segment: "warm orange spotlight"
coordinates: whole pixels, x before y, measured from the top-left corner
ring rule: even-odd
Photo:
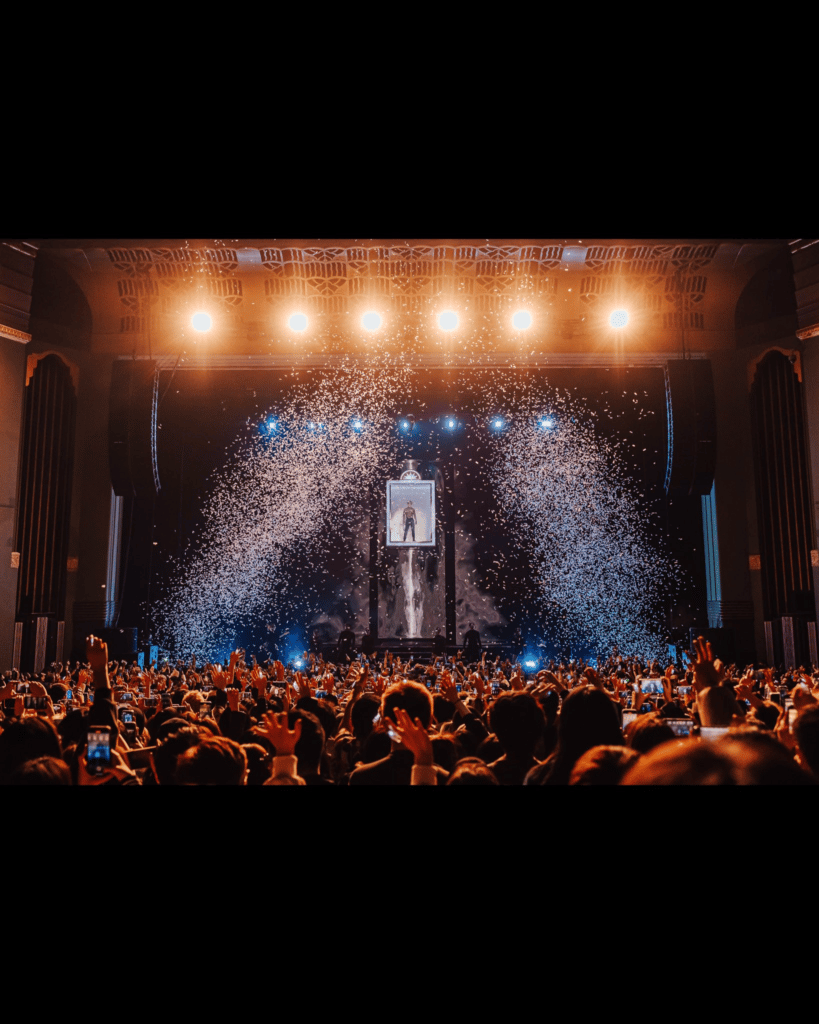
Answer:
[[[622,309],[620,310],[615,310],[610,314],[609,321],[610,326],[616,328],[621,328],[627,325],[629,321],[629,315],[627,311]]]
[[[306,315],[302,313],[295,313],[290,316],[288,323],[290,327],[293,331],[300,332],[306,330],[308,321]]]
[[[450,331],[456,329],[459,321],[457,314],[453,311],[447,310],[440,313],[438,319],[439,326],[443,330]]]
[[[192,317],[191,324],[194,329],[200,332],[205,332],[210,330],[212,326],[212,322],[211,318],[207,313],[199,312]]]
[[[364,314],[361,321],[364,328],[369,331],[375,331],[382,325],[382,317],[376,312],[371,311]]]

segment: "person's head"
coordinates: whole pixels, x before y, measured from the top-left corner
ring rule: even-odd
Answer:
[[[242,743],[247,760],[248,766],[247,785],[251,786],[258,785],[263,785],[269,776],[272,759],[272,755],[265,747],[258,743]]]
[[[639,759],[639,752],[622,746],[595,746],[587,751],[576,761],[569,780],[569,785],[618,785],[629,768]]]
[[[436,735],[432,738],[433,758],[434,762],[448,772],[453,770],[463,753],[457,740],[452,733]]]
[[[7,722],[0,738],[0,784],[7,783],[8,776],[18,767],[26,762],[42,757],[61,758],[60,739],[55,727],[50,720],[33,716]]]
[[[572,766],[583,753],[595,746],[624,745],[618,714],[610,697],[603,691],[591,685],[581,685],[568,693],[564,699],[558,721],[558,735],[557,756],[563,762]]]
[[[360,744],[364,743],[374,728],[374,720],[380,709],[380,700],[372,693],[363,693],[353,706],[351,714],[351,722],[353,733]]]
[[[731,729],[721,742],[721,747],[734,761],[737,785],[804,785],[817,784],[813,775],[798,766],[791,755],[775,736],[766,730],[745,726]]]
[[[55,704],[65,699],[68,688],[64,683],[54,682],[48,688],[48,694],[52,701]]]
[[[424,728],[429,728],[433,709],[432,699],[426,687],[414,682],[402,681],[389,687],[383,695],[381,713],[383,718],[388,718],[396,724],[395,712],[397,708],[403,708],[412,720],[419,719]]]
[[[800,759],[815,777],[819,778],[819,706],[813,706],[800,711],[796,719],[793,730],[797,742]]]
[[[225,737],[217,736],[207,736],[178,756],[174,778],[177,785],[215,785],[238,786],[245,784],[247,772],[247,756],[240,744]]]
[[[531,694],[520,691],[502,693],[491,706],[489,714],[489,724],[508,757],[521,758],[531,758],[536,745],[543,733],[545,721],[540,705]]]
[[[154,774],[159,785],[176,785],[174,777],[178,759],[183,753],[199,743],[203,735],[198,727],[192,726],[180,719],[173,719],[164,724],[166,728],[160,730],[156,747],[151,756]]]
[[[65,785],[70,786],[72,783],[70,769],[64,760],[54,757],[44,756],[22,763],[8,776],[7,785]]]
[[[721,748],[721,744],[682,740],[672,743],[663,744],[643,756],[623,777],[620,785],[736,785],[733,762]]]
[[[292,730],[297,719],[301,719],[301,735],[295,747],[295,755],[298,761],[298,770],[300,775],[308,774],[313,775],[318,773],[320,763],[325,741],[325,732],[318,718],[314,714],[301,709],[288,713],[288,727]]]
[[[478,757],[468,757],[460,760],[455,766],[447,781],[446,785],[498,786],[500,784],[497,778],[490,768]]]
[[[635,719],[629,732],[628,746],[639,753],[645,753],[657,746],[670,740],[674,740],[675,735],[671,727],[665,723],[657,712],[652,712]]]
[[[455,713],[454,705],[441,694],[432,695],[434,716],[437,723],[442,724],[453,721]]]

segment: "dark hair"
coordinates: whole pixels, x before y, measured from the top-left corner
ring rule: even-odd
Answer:
[[[465,785],[500,786],[499,782],[492,770],[479,758],[463,758],[456,765],[445,785]]]
[[[641,716],[635,720],[629,734],[628,741],[628,746],[639,753],[645,753],[659,745],[675,738],[675,734],[670,726],[662,721],[660,716],[656,711]]]
[[[429,728],[433,707],[432,700],[426,687],[416,683],[406,681],[402,681],[388,688],[384,694],[382,701],[382,717],[389,717],[392,721],[396,721],[394,712],[398,708],[404,709],[412,721],[419,719],[424,728]]]
[[[504,753],[513,757],[531,757],[545,726],[545,720],[542,709],[535,698],[531,694],[520,691],[502,693],[491,706],[489,713],[490,727],[503,747]]]
[[[68,764],[62,759],[48,756],[44,756],[26,762],[18,766],[8,777],[7,785],[72,785],[71,775]]]
[[[310,775],[311,771],[318,772],[320,762],[325,742],[325,732],[317,716],[306,710],[300,709],[288,713],[288,727],[292,730],[297,719],[301,719],[301,735],[295,747],[295,755],[298,760],[299,774],[303,776],[306,769]]]
[[[373,729],[374,718],[379,713],[380,703],[375,694],[363,693],[353,706],[351,714],[351,722],[354,736],[362,744],[366,741]]]
[[[798,713],[793,730],[798,745],[800,757],[814,776],[819,777],[819,706],[805,708]]]
[[[208,736],[181,754],[178,758],[174,777],[177,785],[227,785],[236,786],[244,784],[245,774],[247,767],[247,756],[240,744],[225,737],[215,736]]]
[[[158,744],[152,755],[153,764],[158,783],[162,785],[176,785],[174,777],[178,759],[185,752],[199,743],[203,735],[198,727],[189,725],[182,720],[174,719],[177,724],[176,728],[166,732]]]
[[[577,760],[570,776],[569,785],[618,785],[628,769],[638,760],[640,755],[635,750],[620,746],[607,746],[599,745],[587,751]]]
[[[645,755],[627,772],[622,781],[621,785],[737,785],[733,761],[718,743],[700,743],[683,741],[678,744],[664,744]]]
[[[270,775],[272,757],[271,752],[259,743],[242,743],[247,759],[248,767],[247,786],[263,785]]]
[[[43,756],[61,759],[61,749],[59,737],[55,727],[50,720],[38,717],[29,717],[5,722],[5,727],[0,737],[0,784],[6,783],[8,776],[18,767],[26,762]]]
[[[579,686],[569,692],[564,699],[558,722],[558,739],[555,752],[543,765],[534,767],[527,777],[526,784],[567,785],[575,762],[587,751],[596,746],[625,746],[617,712],[611,699],[605,692],[590,684]]]
[[[455,709],[450,701],[440,694],[432,695],[434,716],[436,721],[440,724],[452,721],[454,717]]]
[[[444,733],[433,737],[431,741],[433,752],[434,763],[440,766],[447,772],[452,772],[456,763],[463,757],[463,752],[455,736],[450,733]]]

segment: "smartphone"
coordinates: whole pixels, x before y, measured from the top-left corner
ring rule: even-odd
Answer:
[[[129,692],[125,692],[119,698],[121,702],[133,702],[134,698],[133,693]]]
[[[73,700],[73,690],[69,688],[66,692],[65,697],[67,701]]]
[[[89,772],[94,775],[100,775],[111,767],[110,727],[97,726],[88,729],[87,738],[87,760]]]
[[[315,694],[315,698],[318,699],[322,699],[326,697],[327,696],[327,692],[326,691],[322,689],[323,690],[317,690]]]
[[[638,716],[637,712],[631,711],[624,711],[622,715],[623,722],[622,723],[622,728],[624,729],[634,721]]]
[[[496,697],[500,692],[501,687],[499,682],[491,682],[491,694]]]
[[[691,693],[692,687],[687,685],[685,686],[681,686],[677,688],[677,693],[681,695],[688,695]]]
[[[700,727],[699,734],[701,738],[711,742],[719,740],[729,732],[729,727]]]
[[[29,695],[24,696],[24,707],[27,709],[31,709],[39,711],[46,709],[46,702],[47,698],[45,696]]]
[[[788,710],[788,727],[790,732],[793,732],[793,727],[796,720],[798,716],[798,709],[792,706]]]
[[[690,737],[694,723],[692,719],[675,719],[667,718],[663,720],[663,724],[667,724],[672,730],[676,736],[683,737]]]
[[[203,702],[200,706],[198,716],[200,721],[205,719],[209,716],[210,710],[211,705],[207,702]]]
[[[460,683],[456,684],[456,690],[459,695],[462,691],[462,686]]]
[[[661,680],[655,679],[645,678],[640,680],[641,686],[641,692],[645,694],[658,694],[663,692],[663,686]]]
[[[19,694],[28,694],[30,690],[30,685],[25,682],[19,682],[16,687],[16,692]]]

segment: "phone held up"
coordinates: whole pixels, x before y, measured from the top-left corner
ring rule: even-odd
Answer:
[[[96,726],[88,728],[87,739],[87,761],[89,773],[93,775],[101,775],[112,766],[111,756],[110,727],[104,726]]]

